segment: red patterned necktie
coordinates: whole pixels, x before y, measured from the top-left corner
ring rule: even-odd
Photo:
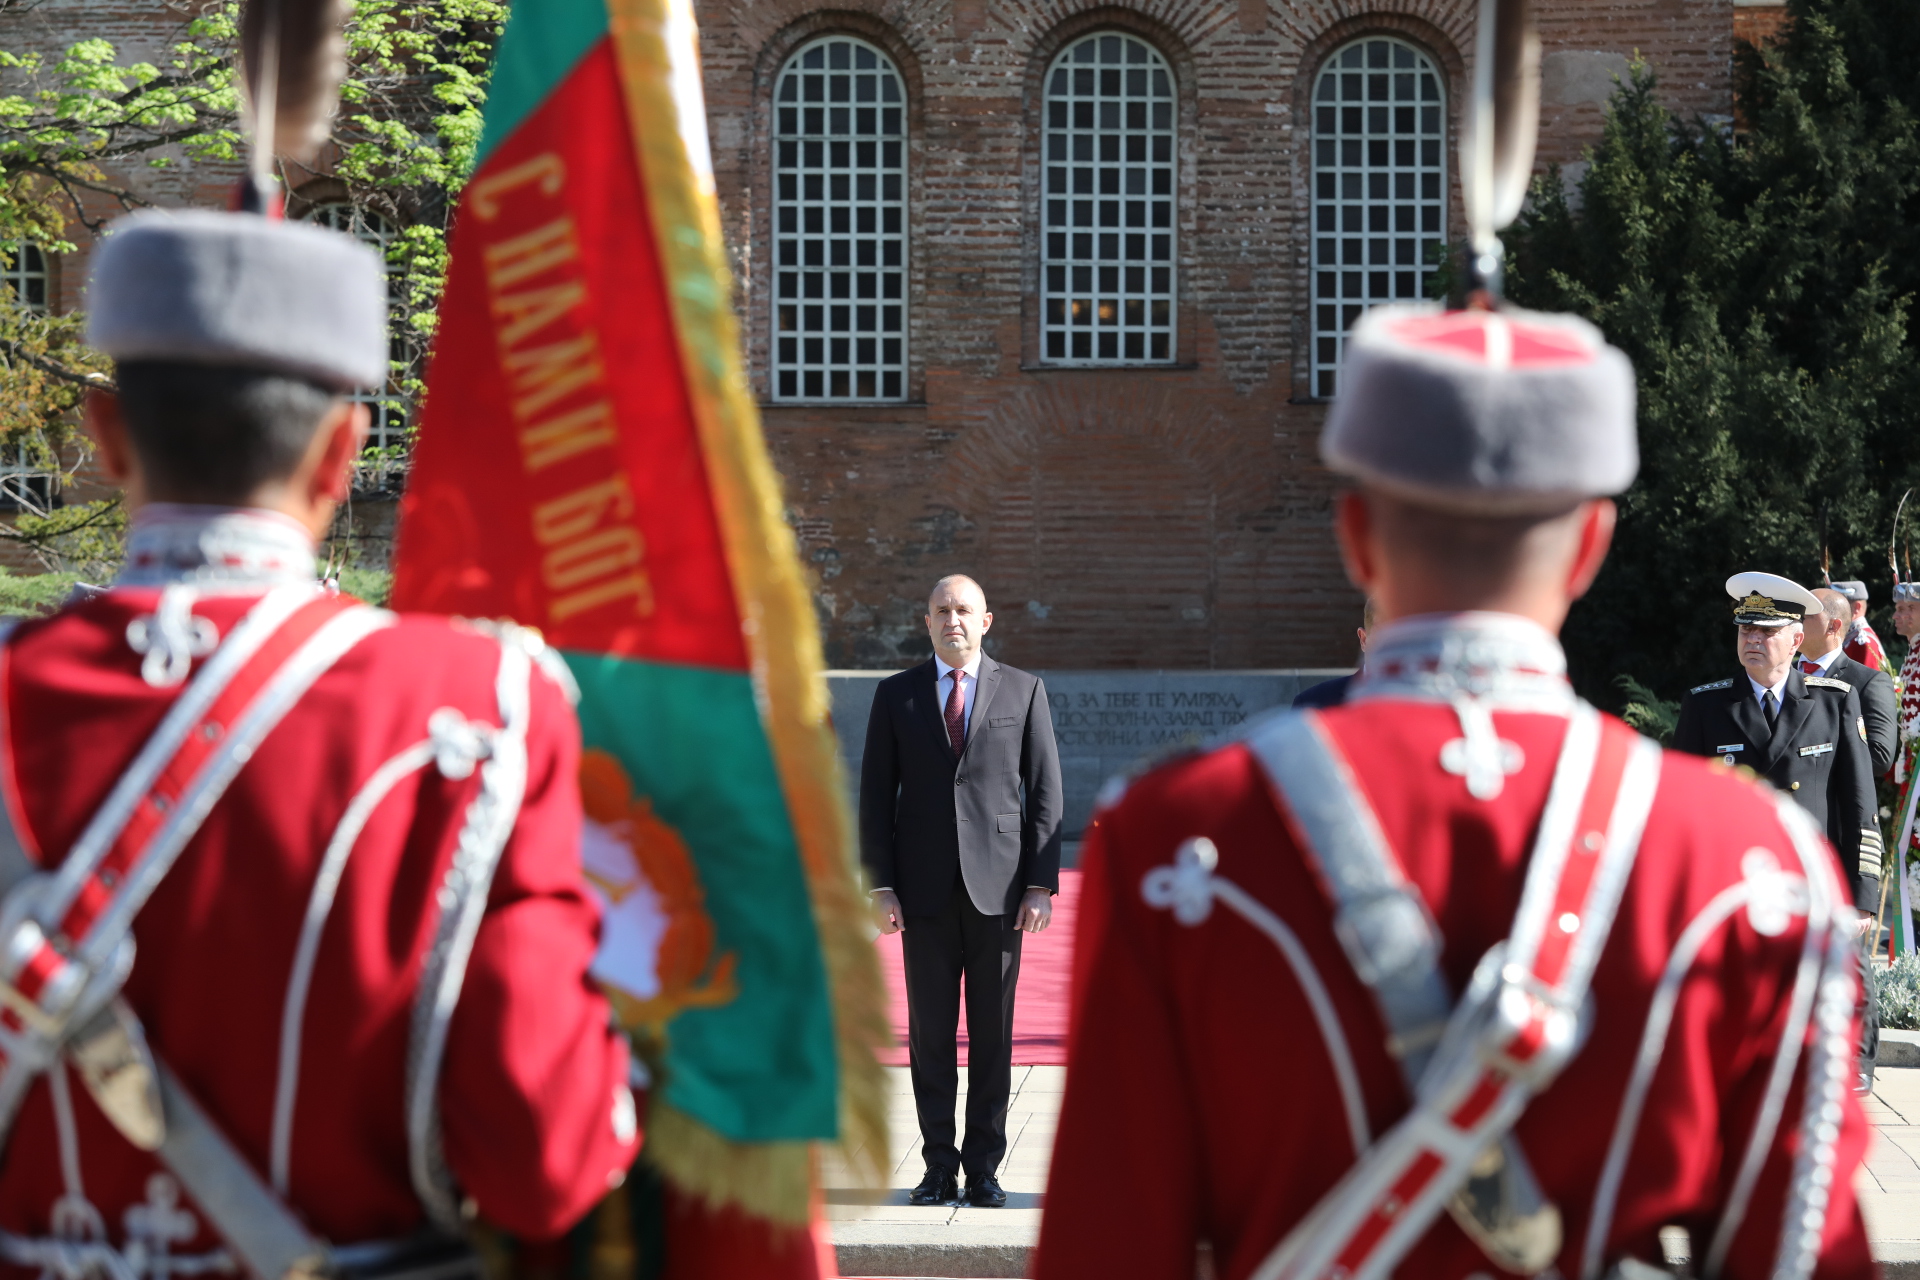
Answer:
[[[945,721],[950,745],[956,757],[963,753],[965,738],[965,703],[962,682],[965,673],[956,669],[952,674],[952,689],[945,708]]]
[[[1819,664],[1811,660],[1803,659],[1800,664],[1800,669],[1804,675],[1818,675],[1822,672]]]

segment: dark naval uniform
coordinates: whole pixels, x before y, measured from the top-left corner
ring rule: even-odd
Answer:
[[[1856,660],[1843,652],[1834,657],[1825,674],[1831,678],[1843,680],[1853,687],[1861,702],[1873,774],[1877,778],[1885,775],[1891,770],[1898,743],[1895,690],[1893,680],[1886,672]]]
[[[1683,702],[1672,744],[1675,749],[1748,767],[1791,796],[1824,826],[1849,878],[1856,905],[1869,912],[1877,908],[1881,855],[1872,769],[1859,696],[1845,680],[1789,672],[1776,722],[1770,727],[1746,674],[1692,688]]]

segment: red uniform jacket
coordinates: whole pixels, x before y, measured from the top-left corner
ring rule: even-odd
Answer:
[[[290,971],[319,862],[349,805],[383,763],[429,737],[429,718],[442,707],[496,727],[502,640],[444,619],[406,616],[351,648],[266,738],[133,924],[138,956],[125,992],[156,1051],[266,1178]],[[530,1238],[566,1230],[622,1177],[637,1151],[627,1049],[587,971],[599,925],[579,870],[578,729],[563,690],[536,667],[531,684],[526,797],[492,885],[450,1029],[438,1093],[446,1162],[458,1187],[488,1220]],[[323,932],[298,1041],[287,1197],[313,1232],[337,1244],[393,1238],[419,1227],[424,1213],[410,1182],[402,1092],[416,988],[438,913],[436,904],[479,773],[455,779],[430,763],[409,773],[375,808],[353,848]],[[147,684],[127,635],[130,621],[155,612],[158,588],[122,588],[17,630],[0,659],[5,801],[30,860],[57,863],[180,690]],[[0,1231],[45,1239],[66,1184],[47,1079],[35,1083],[0,1158]],[[118,1242],[129,1208],[156,1203],[148,1183],[159,1166],[119,1137],[70,1073],[83,1197]],[[261,592],[201,595],[193,608],[225,635]],[[219,1240],[201,1222],[168,1242],[177,1254],[211,1250]]]
[[[1353,1050],[1372,1133],[1377,1137],[1411,1106],[1371,995],[1355,976],[1331,926],[1332,905],[1302,857],[1287,816],[1253,754],[1237,743],[1168,765],[1136,781],[1098,818],[1086,844],[1069,1065],[1035,1274],[1044,1277],[1192,1277],[1197,1243],[1210,1240],[1222,1280],[1248,1276],[1350,1165],[1355,1155],[1331,1063],[1300,985],[1272,941],[1224,909],[1191,928],[1143,900],[1142,880],[1190,837],[1207,836],[1218,846],[1218,870],[1295,930],[1325,985]],[[1596,1181],[1616,1125],[1655,989],[1682,933],[1722,890],[1741,881],[1747,851],[1769,849],[1787,869],[1798,865],[1767,790],[1716,764],[1667,753],[1640,853],[1591,988],[1595,1018],[1587,1045],[1525,1114],[1515,1132],[1566,1227],[1559,1271],[1576,1280],[1592,1214]],[[1710,934],[1689,968],[1631,1143],[1617,1206],[1602,1233],[1608,1265],[1624,1253],[1657,1263],[1662,1225],[1688,1227],[1697,1267],[1704,1262],[1779,1050],[1806,931],[1805,908],[1778,936],[1764,936],[1741,910]],[[1565,715],[1494,710],[1498,737],[1519,746],[1523,761],[1493,800],[1477,800],[1441,762],[1442,745],[1461,736],[1463,723],[1445,701],[1371,700],[1321,713],[1445,940],[1440,966],[1457,996],[1486,950],[1506,937],[1517,908],[1528,854],[1567,723]],[[1759,1278],[1772,1272],[1799,1134],[1807,1056],[1803,1057],[1722,1276]],[[1871,1261],[1850,1185],[1868,1138],[1863,1116],[1849,1092],[1837,1129],[1819,1275],[1870,1275]],[[1402,1276],[1453,1277],[1496,1270],[1444,1213],[1398,1270]],[[1384,665],[1378,636],[1367,671]]]

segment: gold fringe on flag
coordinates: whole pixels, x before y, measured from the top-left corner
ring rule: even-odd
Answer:
[[[689,391],[750,656],[753,683],[802,858],[831,997],[840,1072],[840,1150],[855,1173],[878,1185],[889,1165],[884,1075],[874,1052],[889,1040],[884,994],[859,877],[840,761],[832,729],[817,621],[741,360],[738,330],[710,164],[695,22],[689,0],[609,0],[609,16],[631,127],[681,348]],[[664,1173],[682,1188],[777,1221],[805,1223],[811,1208],[815,1162],[806,1143],[737,1143],[658,1101],[651,1112],[647,1149]]]

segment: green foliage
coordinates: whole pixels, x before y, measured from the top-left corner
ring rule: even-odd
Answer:
[[[69,572],[17,576],[0,567],[0,616],[42,616],[58,609],[70,595],[77,584],[83,580],[81,575]]]
[[[1632,676],[1624,674],[1616,677],[1614,684],[1624,698],[1621,710],[1621,717],[1636,730],[1664,744],[1669,743],[1676,728],[1680,705],[1678,701],[1660,698]]]
[[[237,54],[237,5],[229,1],[185,17],[158,62],[122,62],[113,43],[97,38],[77,42],[58,57],[0,50],[0,64],[15,92],[0,96],[0,243],[36,242],[55,252],[70,249],[72,227],[98,231],[112,215],[146,204],[144,171],[192,162],[217,179],[223,165],[237,177],[244,150]],[[382,222],[394,231],[386,243],[396,302],[394,389],[412,401],[422,394],[425,356],[446,271],[446,232],[450,211],[473,166],[494,46],[509,9],[501,0],[359,0],[346,31],[348,70],[331,134],[338,158],[325,179],[294,194],[290,213],[345,199],[362,223]],[[0,354],[25,371],[0,386],[0,435],[71,425],[74,395],[105,363],[78,346],[79,317],[23,319],[0,314]],[[404,471],[405,457],[369,457],[361,473],[373,485]],[[282,166],[283,181],[309,178],[305,170]],[[0,14],[18,6],[18,0],[0,0]]]
[[[36,240],[55,250],[70,248],[64,237],[68,219],[94,230],[104,223],[102,196],[123,210],[145,203],[126,185],[126,174],[137,166],[165,169],[183,158],[205,164],[236,160],[238,96],[233,71],[237,10],[230,4],[185,20],[161,63],[119,63],[115,46],[99,37],[80,41],[51,61],[39,53],[0,52],[0,63],[26,91],[0,98],[0,238]]]
[[[89,386],[108,386],[109,362],[84,345],[84,318],[76,315],[50,315],[24,304],[11,290],[0,288],[0,447],[7,461],[55,479],[56,488],[63,488],[91,455],[91,445],[78,429],[80,400]],[[111,518],[95,508],[64,508],[48,505],[49,491],[16,473],[0,480],[0,488],[19,515],[11,525],[0,524],[0,537],[25,546],[48,568],[79,567],[92,559],[100,532],[110,523],[118,523],[117,504]],[[0,246],[0,256],[19,251]]]
[[[1680,120],[1658,104],[1649,70],[1637,65],[1614,98],[1603,135],[1571,201],[1557,171],[1537,185],[1530,210],[1509,236],[1511,297],[1525,305],[1585,314],[1633,359],[1640,381],[1641,478],[1625,497],[1614,552],[1593,591],[1575,608],[1565,632],[1577,683],[1596,697],[1629,672],[1657,702],[1731,669],[1735,657],[1722,583],[1731,572],[1758,567],[1817,584],[1824,532],[1837,577],[1865,577],[1886,600],[1885,550],[1894,503],[1920,477],[1920,374],[1908,312],[1920,278],[1920,145],[1912,85],[1888,70],[1856,76],[1862,51],[1917,43],[1905,0],[1793,0],[1790,38],[1741,64],[1746,134]]]
[[[447,265],[446,232],[450,213],[475,163],[493,51],[509,11],[503,0],[358,0],[347,31],[350,73],[342,87],[342,105],[333,130],[341,155],[333,170],[356,209],[377,213],[401,231],[387,243],[399,301],[394,317],[404,354],[395,371],[398,390],[415,404],[424,393],[424,358],[432,336]]]
[[[1869,966],[1873,973],[1882,1028],[1905,1030],[1920,1030],[1920,954],[1906,954],[1898,957],[1885,970],[1876,965]]]
[[[346,568],[338,571],[337,580],[340,591],[375,606],[384,606],[390,596],[393,576],[390,571],[359,568]]]

